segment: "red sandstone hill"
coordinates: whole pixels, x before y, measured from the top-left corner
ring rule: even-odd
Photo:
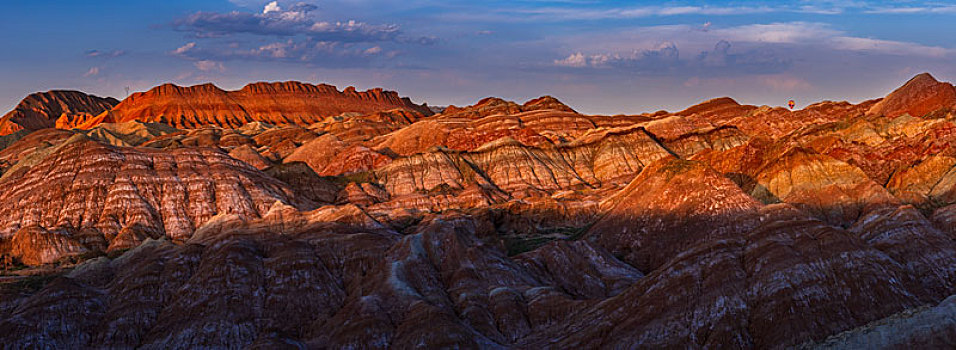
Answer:
[[[712,99],[680,111],[626,116],[582,115],[548,95],[522,104],[491,97],[432,116],[393,94],[290,83],[253,85],[230,93],[208,85],[185,88],[166,85],[123,102],[112,114],[69,119],[83,128],[24,130],[0,138],[0,343],[8,347],[107,348],[576,348],[950,348],[956,341],[956,128],[950,85],[921,74],[883,99],[853,103],[824,101],[795,111],[779,107],[742,105],[730,98]],[[144,113],[157,123],[120,119],[118,111]],[[297,113],[342,107],[326,118]],[[344,101],[372,109],[349,112]]]
[[[12,110],[0,118],[0,135],[7,135],[22,129],[35,130],[57,126],[60,120],[67,122],[79,119],[84,119],[100,114],[116,105],[119,101],[112,98],[103,98],[76,91],[54,90],[29,95]]]
[[[953,108],[956,103],[956,89],[952,84],[940,82],[928,73],[923,73],[914,77],[901,87],[895,90],[871,108],[868,113],[878,115],[884,115],[888,117],[896,117],[905,114],[916,117],[921,117],[936,110]]]
[[[327,117],[348,113],[367,114],[399,108],[425,115],[432,115],[431,110],[427,106],[414,104],[407,98],[400,97],[396,92],[383,90],[379,88],[359,92],[351,86],[340,92],[334,86],[322,84],[316,85],[290,81],[284,82],[250,84],[237,91],[225,91],[211,84],[182,87],[171,84],[165,84],[144,92],[131,95],[101,118],[103,122],[123,122],[136,120],[143,122],[162,122],[178,128],[194,128],[210,124],[234,129],[251,122],[263,122],[280,125],[291,124],[305,126],[321,121]]]

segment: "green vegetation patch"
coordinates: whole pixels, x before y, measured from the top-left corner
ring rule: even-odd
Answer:
[[[41,289],[54,279],[60,276],[60,274],[51,274],[47,275],[41,275],[27,276],[19,278],[0,279],[0,295],[17,295],[15,294],[28,295],[33,294]]]
[[[531,235],[508,235],[503,237],[508,256],[512,256],[534,250],[553,241],[564,240],[578,240],[588,231],[591,225],[581,227],[557,227],[540,229],[537,234]]]
[[[512,237],[505,237],[505,243],[508,256],[512,256],[531,251],[536,249],[548,243],[557,239],[556,237],[543,236],[525,237],[518,237],[514,236]]]

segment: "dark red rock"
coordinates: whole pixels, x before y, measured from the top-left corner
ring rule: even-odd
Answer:
[[[236,128],[248,123],[257,121],[280,125],[291,124],[305,126],[321,121],[326,118],[348,112],[369,113],[401,108],[427,115],[432,113],[426,107],[414,104],[406,98],[401,98],[396,92],[374,89],[358,93],[354,88],[339,91],[331,85],[314,85],[290,81],[286,82],[250,84],[237,91],[224,91],[211,84],[182,87],[170,84],[161,85],[146,92],[133,94],[108,112],[111,119],[120,122],[135,120],[146,122],[161,122],[180,128],[195,128],[205,125],[213,125]]]
[[[951,84],[938,81],[928,73],[922,73],[912,78],[899,88],[893,91],[882,100],[869,109],[868,114],[890,117],[896,117],[906,114],[915,117],[921,117],[937,110],[952,108],[956,103],[956,88]]]
[[[123,102],[127,111],[187,114],[166,121],[189,129],[139,122],[97,124],[86,130],[23,130],[0,140],[0,343],[8,347],[89,348],[400,348],[423,347],[504,348],[789,348],[805,346],[859,346],[880,331],[876,344],[930,348],[951,340],[952,296],[956,291],[956,132],[951,112],[942,107],[916,117],[866,112],[876,107],[928,108],[945,98],[946,85],[921,76],[882,101],[817,103],[800,110],[741,105],[728,98],[710,100],[676,113],[605,116],[582,115],[547,95],[523,104],[492,98],[431,116],[393,93],[291,83],[255,84],[227,93],[211,85],[188,87],[162,86]],[[92,118],[59,118],[65,122],[96,123],[119,115],[106,113]]]
[[[7,135],[19,130],[25,129],[31,131],[46,128],[51,128],[55,126],[68,129],[75,125],[81,124],[76,121],[92,117],[112,108],[120,102],[113,98],[102,98],[77,91],[55,90],[46,92],[31,94],[19,103],[14,109],[0,118],[0,135]],[[59,122],[60,118],[65,122]]]

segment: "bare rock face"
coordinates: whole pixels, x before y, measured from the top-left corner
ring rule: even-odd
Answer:
[[[499,188],[507,192],[521,191],[530,189],[535,190],[553,191],[558,189],[585,185],[584,181],[576,174],[571,166],[558,157],[552,157],[544,150],[525,146],[515,140],[508,138],[503,138],[485,145],[466,155],[469,163],[482,170],[489,180]]]
[[[558,146],[562,158],[570,165],[581,178],[592,184],[626,184],[647,165],[659,159],[669,157],[673,154],[644,127],[628,127],[601,129],[587,133],[571,142]]]
[[[902,200],[925,210],[930,211],[956,203],[956,173],[954,169],[956,165],[956,158],[945,156],[930,156],[919,163],[895,173],[886,185],[887,189]]]
[[[5,191],[1,194],[0,237],[14,240],[13,255],[19,257],[38,256],[29,261],[44,262],[87,249],[82,246],[72,247],[81,233],[92,230],[106,241],[109,250],[130,248],[148,238],[168,237],[177,240],[187,239],[195,228],[217,215],[232,214],[248,217],[260,217],[277,200],[303,207],[312,205],[306,200],[300,201],[288,186],[219,151],[208,149],[180,149],[167,153],[143,149],[117,148],[91,141],[75,135],[34,165],[0,181]],[[64,253],[60,254],[43,253],[45,244],[38,242],[39,236],[49,236],[51,248]]]
[[[923,73],[914,77],[901,87],[893,91],[882,100],[869,109],[868,114],[875,115],[881,115],[892,118],[907,114],[914,117],[920,117],[940,109],[953,107],[956,103],[956,88],[951,84],[938,81],[928,73]]]
[[[102,98],[77,91],[54,90],[46,92],[32,94],[20,102],[14,109],[0,118],[0,135],[7,135],[19,130],[36,130],[54,127],[69,129],[78,124],[80,120],[92,117],[112,108],[120,102],[112,98]]]
[[[207,84],[185,88],[167,85],[133,96],[112,111],[93,116],[54,115],[71,129],[21,130],[0,139],[0,344],[8,347],[83,348],[705,348],[775,349],[861,346],[945,347],[953,341],[950,302],[956,289],[956,128],[946,85],[920,75],[885,99],[855,103],[823,101],[795,111],[779,107],[741,105],[729,98],[712,99],[681,111],[608,116],[581,115],[549,95],[520,104],[491,97],[467,107],[448,107],[435,116],[393,93],[291,83],[255,84],[231,93]]]
[[[736,101],[728,97],[722,97],[709,100],[688,108],[674,114],[684,116],[697,116],[708,120],[714,123],[718,123],[732,119],[732,118],[744,115],[756,109],[757,107],[741,105]]]
[[[459,155],[453,152],[438,149],[433,152],[424,153],[400,159],[380,169],[377,176],[382,182],[386,191],[393,196],[399,196],[421,192],[426,192],[443,187],[449,189],[461,189],[467,184],[467,180],[474,182],[482,180],[478,174],[473,171],[469,172],[469,167]]]
[[[749,140],[749,136],[745,134],[737,128],[732,126],[721,126],[723,127],[698,129],[672,137],[661,137],[660,139],[666,147],[683,158],[688,158],[704,150],[712,149],[720,151],[730,149],[742,145]]]
[[[107,123],[99,124],[85,132],[87,136],[95,140],[117,146],[137,146],[158,137],[178,132],[179,130],[168,126],[164,124],[152,123],[141,123],[136,121],[124,123]]]
[[[595,247],[584,241],[560,241],[551,243],[533,251],[519,255],[516,259],[523,263],[530,270],[550,281],[569,294],[580,297],[593,298],[608,297],[618,294],[644,275],[629,265],[622,263],[605,251]]]
[[[384,153],[405,156],[423,152],[433,147],[440,146],[454,150],[465,151],[473,150],[487,143],[506,137],[514,139],[525,145],[534,146],[542,146],[550,143],[549,139],[525,123],[524,119],[517,116],[490,116],[475,120],[435,118],[423,120],[389,134],[376,138],[369,142],[372,148]]]
[[[304,163],[288,163],[271,166],[263,171],[269,175],[291,186],[295,194],[318,203],[334,203],[339,192],[342,186],[336,184],[329,179],[320,176],[316,173]]]
[[[525,111],[538,110],[551,110],[575,113],[577,112],[568,106],[554,97],[548,95],[527,101],[522,106]]]
[[[18,229],[11,239],[9,254],[28,265],[35,265],[50,264],[63,257],[77,255],[88,252],[92,250],[76,237],[80,235],[64,230],[52,232],[38,226],[29,226]]]
[[[398,158],[375,170],[376,181],[380,182],[393,199],[415,194],[438,194],[457,193],[470,186],[507,193],[516,198],[525,198],[547,196],[563,190],[585,190],[600,186],[630,181],[646,164],[670,155],[667,150],[643,129],[639,128],[614,129],[583,136],[572,142],[555,147],[542,148],[527,146],[516,140],[506,137],[486,144],[470,152],[460,152],[438,147],[426,152]]]
[[[922,285],[921,292],[931,296],[936,300],[946,297],[956,289],[956,266],[950,263],[956,258],[956,246],[951,235],[938,229],[931,222],[912,206],[907,205],[896,208],[890,208],[870,213],[848,231],[858,234],[871,246],[883,252],[903,265],[910,276],[914,276]]]
[[[367,115],[353,115],[356,113],[348,113],[341,115],[327,118],[320,122],[309,126],[310,130],[326,132],[333,135],[345,142],[350,143],[370,140],[375,137],[389,133],[407,126],[423,118],[425,115],[415,111],[404,109],[395,109],[382,112],[377,112]]]
[[[313,169],[316,173],[325,176],[345,175],[355,173],[366,172],[383,166],[392,160],[388,156],[359,145],[351,145],[338,139],[334,134],[329,133],[320,136],[302,145],[283,158],[283,162],[287,163],[296,162],[303,162]]]
[[[747,233],[716,240],[700,241],[673,257],[622,293],[580,311],[572,318],[528,339],[530,347],[550,345],[561,347],[620,347],[635,344],[656,347],[688,347],[731,346],[741,348],[786,348],[811,340],[823,340],[819,335],[847,330],[905,309],[921,305],[921,294],[913,279],[887,256],[865,245],[854,235],[828,226],[801,213],[791,206],[779,204],[760,209],[761,222]],[[865,300],[884,299],[887,303],[871,304]],[[777,327],[782,323],[788,324],[787,328]],[[845,261],[852,255],[853,262]]]
[[[805,344],[805,348],[816,349],[858,349],[915,347],[930,348],[945,348],[956,342],[956,325],[953,317],[956,313],[956,296],[950,296],[936,306],[911,309],[831,337],[824,341],[813,344]]]
[[[889,206],[899,206],[898,199],[892,196],[887,190],[871,180],[859,169],[826,156],[819,155],[802,148],[792,148],[762,168],[756,177],[757,187],[753,190],[754,197],[768,203],[779,201],[791,203],[834,225],[846,227],[857,221],[869,211]]]
[[[360,92],[351,87],[341,91],[330,85],[314,85],[296,82],[256,83],[248,85],[237,91],[224,91],[211,84],[183,87],[167,84],[156,87],[146,92],[135,93],[108,112],[110,119],[120,122],[135,120],[146,122],[161,122],[183,129],[210,125],[237,128],[247,123],[256,121],[274,124],[291,124],[307,126],[346,112],[356,112],[364,114],[401,108],[427,115],[432,113],[425,107],[417,105],[393,92],[376,89]]]
[[[556,248],[565,258],[529,255],[523,260],[538,267],[530,268],[505,256],[489,235],[494,228],[466,216],[427,219],[411,234],[401,238],[392,232],[370,227],[349,232],[347,223],[328,233],[315,224],[348,222],[322,208],[307,215],[311,224],[284,227],[272,218],[284,209],[277,210],[247,225],[221,229],[207,240],[179,246],[166,241],[149,240],[119,258],[92,260],[23,302],[0,321],[5,345],[84,346],[93,342],[102,346],[158,346],[191,347],[209,345],[241,347],[275,343],[302,344],[313,347],[413,345],[418,343],[494,347],[510,345],[535,331],[548,328],[588,301],[621,290],[640,278],[640,273],[582,241]],[[578,267],[588,268],[588,277],[580,281],[564,276],[538,275],[541,267],[558,271],[573,271]],[[71,322],[59,324],[62,328],[46,328],[38,320],[64,316]]]
[[[495,347],[513,343],[536,330],[545,328],[564,318],[574,306],[583,304],[560,290],[536,278],[534,274],[503,255],[495,245],[484,241],[489,228],[477,221],[461,217],[436,218],[422,223],[415,233],[405,237],[386,253],[385,268],[370,275],[366,287],[369,292],[364,296],[348,297],[342,310],[325,324],[331,330],[315,329],[310,345],[320,347],[360,346],[374,340],[376,344],[390,344],[394,346],[409,346],[422,343],[458,346]],[[584,248],[570,251],[573,261],[593,261],[611,268],[596,271],[595,279],[609,281],[639,278],[631,268],[612,269],[620,263]],[[557,260],[554,269],[568,268],[564,260]],[[393,324],[389,319],[399,320]]]
[[[495,115],[504,115],[520,113],[524,111],[521,105],[495,97],[489,97],[481,100],[474,105],[463,107],[458,107],[453,105],[446,107],[440,115],[441,118],[464,118],[475,119]]]
[[[15,173],[20,169],[27,168],[40,160],[56,147],[74,135],[74,133],[66,130],[50,129],[45,129],[36,132],[30,133],[22,137],[7,147],[0,151],[0,164],[3,164],[5,172],[2,177],[8,177]]]
[[[588,238],[642,271],[650,271],[657,268],[669,258],[694,245],[703,242],[718,241],[747,231],[756,224],[756,216],[759,203],[742,191],[733,183],[703,163],[671,158],[665,158],[650,165],[625,188],[605,202],[609,209],[603,218],[593,225],[587,233]]]
[[[257,151],[248,145],[242,145],[229,152],[229,156],[242,161],[260,170],[263,170],[273,165],[268,159],[264,157]]]

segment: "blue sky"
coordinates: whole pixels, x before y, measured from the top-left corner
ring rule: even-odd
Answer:
[[[254,81],[296,80],[366,88],[380,86],[432,105],[470,104],[490,95],[521,101],[550,93],[582,112],[611,114],[680,109],[704,99],[728,95],[743,103],[781,105],[793,97],[800,106],[825,99],[858,101],[883,95],[916,74],[927,70],[941,80],[956,81],[956,2],[929,1],[801,0],[768,2],[750,1],[598,1],[584,0],[440,1],[426,0],[380,1],[352,0],[316,1],[207,0],[187,1],[91,0],[83,1],[6,0],[0,18],[0,109],[7,111],[30,92],[64,88],[123,98],[126,85],[139,92],[165,82],[187,85],[210,82],[232,90]]]

